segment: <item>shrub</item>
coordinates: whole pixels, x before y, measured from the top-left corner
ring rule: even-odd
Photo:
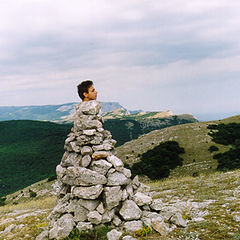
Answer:
[[[47,180],[47,182],[49,182],[57,179],[57,175],[55,174],[53,174],[49,176]]]
[[[199,172],[194,172],[193,175],[193,177],[198,177],[199,176]]]
[[[182,165],[182,163],[183,159],[178,155],[184,153],[184,148],[179,147],[178,143],[175,141],[168,141],[166,142],[165,142],[142,154],[141,161],[136,163],[132,165],[132,171],[133,175],[141,175],[143,174],[148,176],[149,178],[154,179],[159,179],[164,178],[169,176],[170,172],[170,170]]]
[[[37,193],[33,191],[30,189],[29,188],[30,197],[36,197],[37,195]]]
[[[216,143],[224,145],[231,145],[232,147],[227,151],[223,153],[219,153],[214,155],[213,158],[218,160],[218,165],[217,170],[224,171],[232,170],[240,168],[240,123],[231,123],[229,124],[209,125],[208,127],[209,129],[218,130],[213,132],[208,133],[212,138],[212,140]],[[210,152],[210,148],[214,146],[211,146],[209,149]]]
[[[72,230],[68,237],[64,238],[63,240],[98,240],[103,240],[107,239],[106,237],[108,232],[112,229],[104,226],[98,226],[100,227],[96,227],[92,230],[86,231],[84,231],[80,233],[78,229],[76,228]]]
[[[134,237],[142,237],[146,236],[151,233],[151,229],[148,227],[143,227],[143,228],[136,231],[134,235],[136,236]]]
[[[213,157],[213,158],[218,160],[218,165],[217,170],[225,171],[228,170],[232,170],[240,168],[240,148],[236,148],[236,149],[231,148],[230,150],[224,153],[215,154]]]
[[[212,153],[212,152],[220,150],[219,149],[217,146],[213,145],[209,147],[208,151]]]
[[[6,197],[1,197],[0,200],[0,206],[4,206],[6,203],[5,204]]]

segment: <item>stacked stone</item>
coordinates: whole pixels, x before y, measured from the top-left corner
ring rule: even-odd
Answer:
[[[138,181],[138,176],[131,180],[131,170],[124,168],[123,162],[114,155],[114,146],[116,142],[112,137],[110,132],[102,128],[103,122],[103,118],[99,113],[102,105],[97,101],[93,101],[83,102],[77,105],[74,125],[65,142],[65,151],[60,164],[56,167],[57,179],[55,186],[55,190],[57,197],[57,204],[48,218],[50,222],[49,229],[47,235],[49,239],[60,239],[69,235],[73,228],[78,228],[80,232],[91,229],[97,225],[102,224],[112,225],[120,231],[115,229],[108,234],[108,239],[119,239],[123,231],[128,232],[133,232],[141,228],[145,225],[156,230],[163,235],[166,235],[170,230],[169,226],[164,222],[164,216],[158,213],[163,206],[160,199],[153,200],[149,192],[149,188]],[[181,216],[167,214],[178,218],[182,221]]]

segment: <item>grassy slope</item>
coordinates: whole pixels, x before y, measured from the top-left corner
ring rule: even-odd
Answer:
[[[200,122],[194,123],[175,126],[167,128],[160,130],[156,130],[142,136],[117,148],[116,154],[124,161],[130,164],[130,165],[134,162],[138,161],[141,154],[165,141],[170,140],[174,140],[178,142],[180,146],[184,148],[186,153],[182,155],[184,160],[183,167],[177,168],[171,172],[171,176],[178,176],[191,175],[195,172],[212,172],[216,169],[217,165],[217,161],[212,158],[215,153],[211,153],[207,150],[211,145],[215,145],[219,147],[219,152],[224,152],[229,149],[229,147],[218,144],[213,143],[208,133],[211,130],[207,129],[208,124],[228,123],[235,122],[240,124],[240,115],[233,117],[221,120],[216,121]]]
[[[22,188],[47,177],[51,174],[55,173],[55,167],[57,162],[59,162],[64,151],[63,148],[64,141],[71,127],[70,125],[60,125],[48,122],[42,122],[26,120],[18,121],[12,121],[0,122],[0,162],[1,166],[0,171],[0,195],[2,195],[18,189]]]
[[[239,186],[240,180],[240,170],[223,173],[217,172],[213,174],[205,175],[203,174],[198,177],[183,177],[163,180],[150,182],[148,184],[155,193],[155,198],[160,198],[165,203],[173,203],[180,202],[188,204],[183,216],[188,220],[187,228],[177,228],[167,236],[162,237],[156,233],[151,234],[146,237],[140,237],[141,240],[164,240],[177,239],[192,240],[197,239],[201,240],[240,239],[240,234],[238,233],[239,223],[233,220],[233,215],[239,215],[240,211],[240,207],[239,203],[240,197],[240,190]],[[51,182],[42,181],[8,196],[8,204],[0,208],[0,232],[12,224],[20,225],[24,223],[24,226],[13,229],[11,233],[0,235],[0,239],[33,239],[42,231],[41,228],[48,225],[47,216],[55,205],[55,197],[48,194],[42,196],[38,196],[30,199],[28,190],[30,188],[36,192],[46,189],[50,190]],[[196,222],[191,219],[195,216],[195,210],[203,212],[203,220]],[[198,203],[203,206],[194,210],[193,206]],[[16,202],[17,197],[20,197],[17,205],[11,203]]]
[[[55,166],[59,163],[64,151],[63,146],[64,141],[71,128],[71,125],[62,125],[46,122],[23,120],[14,120],[8,121],[0,122],[0,196],[11,192],[45,178],[55,171]],[[105,121],[104,128],[112,132],[113,138],[117,140],[119,145],[136,138],[144,132],[139,122],[132,120],[110,120]],[[153,128],[159,128],[159,126],[153,126]]]

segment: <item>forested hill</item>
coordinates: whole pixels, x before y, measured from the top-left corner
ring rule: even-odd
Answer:
[[[49,175],[54,174],[56,165],[60,162],[63,152],[64,141],[72,126],[72,124],[58,124],[50,122],[35,121],[29,120],[13,120],[0,122],[0,195],[8,193],[22,188],[42,179],[49,177]],[[153,120],[149,119],[147,124],[132,120],[126,120],[113,119],[105,121],[104,128],[111,131],[113,138],[117,140],[116,147],[138,137],[143,134],[153,130],[179,124],[186,122],[179,120],[179,121],[168,119]]]
[[[27,120],[13,120],[11,121],[0,122],[0,195],[8,193],[29,185],[35,182],[48,177],[51,174],[55,172],[55,166],[60,160],[64,151],[63,147],[64,145],[64,141],[72,126],[73,125],[62,125],[48,122],[44,122]]]

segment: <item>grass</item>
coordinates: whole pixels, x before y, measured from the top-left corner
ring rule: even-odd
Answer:
[[[158,145],[163,142],[170,141],[177,141],[180,147],[182,147],[185,149],[185,153],[180,156],[184,159],[182,168],[181,166],[171,171],[170,177],[189,176],[193,176],[193,174],[208,173],[213,173],[216,169],[218,164],[217,160],[213,159],[213,155],[217,153],[222,153],[229,150],[230,146],[225,146],[220,144],[216,144],[208,134],[211,130],[206,128],[210,124],[229,123],[231,122],[240,123],[240,115],[237,116],[217,121],[213,121],[192,123],[169,127],[164,129],[156,130],[144,135],[140,136],[139,138],[126,143],[116,149],[116,155],[125,162],[131,166],[134,162],[139,161],[141,155],[150,149],[152,149]],[[219,148],[219,151],[211,153],[208,149],[213,145]]]
[[[187,203],[182,217],[188,220],[188,224],[186,228],[177,228],[170,233],[167,237],[161,237],[158,233],[152,232],[143,236],[138,236],[138,239],[145,240],[168,240],[172,239],[179,240],[192,240],[197,239],[204,240],[229,239],[240,240],[239,224],[233,220],[233,215],[240,215],[240,196],[239,192],[240,178],[240,170],[228,172],[218,172],[211,174],[201,174],[197,177],[188,177],[174,178],[157,181],[151,181],[148,184],[154,192],[154,198],[161,198],[164,203],[172,204],[179,201]],[[31,239],[36,237],[43,227],[48,225],[47,217],[51,210],[55,205],[55,197],[47,197],[40,199],[33,199],[29,198],[23,202],[16,205],[10,204],[0,207],[0,232],[12,224],[20,225],[25,224],[20,230],[14,229],[12,234],[9,235],[7,239]],[[80,239],[77,233],[73,233],[72,238],[67,239],[79,239],[83,240],[94,239],[106,239],[106,233],[111,229],[105,228],[92,231],[91,233],[82,234]],[[202,204],[198,210],[205,213],[204,220],[197,222],[193,221],[194,216],[192,209],[194,203]],[[36,215],[30,214],[37,213]],[[29,216],[25,215],[29,213]]]
[[[41,199],[35,200],[30,200],[23,203],[20,203],[16,205],[10,204],[0,207],[0,232],[5,230],[5,229],[15,223],[16,227],[9,233],[5,234],[5,236],[0,235],[0,239],[7,239],[11,240],[20,239],[27,239],[25,240],[35,239],[38,234],[43,230],[40,230],[48,225],[47,217],[50,213],[55,205],[56,201],[55,197],[49,197]]]

